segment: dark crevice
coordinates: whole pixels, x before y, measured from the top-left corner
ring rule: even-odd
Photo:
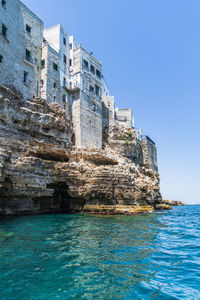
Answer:
[[[30,156],[38,158],[45,160],[51,161],[62,162],[67,162],[69,161],[69,157],[68,157],[64,155],[60,155],[56,153],[57,154],[47,153],[29,153],[28,157],[29,156]]]
[[[66,183],[64,182],[57,182],[59,183],[55,183],[47,184],[47,188],[49,189],[53,189],[54,190],[53,197],[55,201],[55,202],[59,203],[60,207],[63,211],[65,211],[69,212],[70,196],[69,198],[68,189],[69,189]]]

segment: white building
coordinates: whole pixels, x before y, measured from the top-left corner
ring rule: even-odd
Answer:
[[[40,61],[41,46],[43,35],[43,22],[30,10],[22,3],[18,0],[7,1],[5,0],[1,0],[0,19],[0,84],[12,86],[14,85],[16,89],[20,91],[26,100],[27,99],[37,97],[39,93]]]
[[[69,87],[70,83],[70,66],[71,62],[70,57],[70,44],[68,35],[62,26],[59,24],[52,27],[44,30],[44,36],[42,48],[42,58],[41,62],[42,66],[41,75],[41,96],[51,102],[58,102],[64,109],[68,109],[68,94],[65,87]]]
[[[77,89],[78,87],[79,91],[71,94],[69,106],[72,113],[72,117],[74,129],[76,140],[75,144],[79,147],[102,148],[102,105],[101,101],[102,97],[102,64],[89,53],[80,46],[78,48],[74,49],[73,53],[72,74],[71,72],[72,79],[71,83],[72,89]]]
[[[77,44],[73,36],[69,36],[63,27],[59,24],[50,28],[43,30],[43,23],[37,16],[18,0],[7,1],[1,0],[0,19],[1,32],[0,35],[0,84],[13,86],[23,94],[25,100],[35,97],[40,97],[50,102],[57,102],[64,108],[71,118],[74,131],[73,142],[77,147],[102,148],[102,127],[111,123],[117,120],[126,126],[132,126],[132,113],[131,109],[115,111],[114,97],[111,96],[108,86],[102,72],[102,63],[91,54]]]
[[[125,126],[130,128],[134,127],[134,120],[132,112],[132,109],[131,108],[127,109],[122,109],[116,108],[115,113],[115,119],[121,124]]]

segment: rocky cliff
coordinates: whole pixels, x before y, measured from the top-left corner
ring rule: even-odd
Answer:
[[[71,123],[68,117],[58,104],[49,104],[45,101],[37,99],[24,102],[19,95],[8,88],[0,87],[0,214],[5,215],[19,214],[86,211],[97,213],[134,214],[153,210],[161,204],[167,209],[168,204],[162,202],[160,191],[158,172],[144,167],[142,163],[142,151],[141,146],[138,142],[134,129],[126,129],[117,124],[104,129],[104,149],[100,151],[93,149],[75,149],[71,142],[72,132]]]

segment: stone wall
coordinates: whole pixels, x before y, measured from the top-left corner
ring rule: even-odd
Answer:
[[[129,128],[135,127],[134,126],[134,122],[132,114],[132,109],[116,109],[115,114],[115,116],[116,120],[125,126]]]
[[[39,88],[40,54],[41,56],[40,49],[43,33],[43,22],[35,15],[23,4],[18,0],[11,1],[6,1],[5,8],[2,6],[0,10],[0,25],[4,24],[7,28],[6,37],[0,34],[0,55],[3,56],[0,69],[0,84],[13,85],[22,93],[25,99],[33,98],[33,96],[38,96]],[[30,51],[30,58],[28,62],[26,57],[26,49]],[[24,83],[24,72],[26,72],[27,79]],[[28,25],[29,31],[26,30]]]
[[[77,147],[102,149],[102,115],[101,92],[101,79],[97,79],[96,70],[97,68],[101,73],[101,64],[97,61],[88,53],[80,47],[74,50],[73,71],[71,75],[73,79],[71,82],[71,93],[69,101],[69,111],[72,116],[72,119],[75,137],[75,144]],[[99,90],[99,95],[96,95],[95,88],[98,84]],[[84,64],[84,60],[86,60],[88,64],[87,68]],[[91,66],[95,67],[94,68],[94,75],[91,70]],[[91,86],[95,89],[91,92]]]
[[[80,113],[80,123],[81,141],[81,145],[82,147],[91,148],[102,149],[102,107],[101,102],[95,101],[94,101],[93,97],[92,99],[87,96],[84,92],[81,92]]]
[[[108,127],[111,124],[113,124],[115,116],[115,105],[114,98],[115,97],[111,96],[102,95],[102,113],[103,125],[104,127]]]
[[[143,155],[143,165],[146,167],[156,171],[158,170],[157,161],[157,151],[155,143],[147,136],[143,136],[140,141],[142,149]]]
[[[42,61],[43,61],[45,65],[41,68],[41,78],[40,85],[41,97],[49,102],[56,102],[60,104],[63,108],[63,102],[61,97],[60,86],[59,64],[59,53],[54,50],[49,44],[45,43],[44,42],[42,49]],[[57,71],[53,68],[53,64],[55,64],[59,67]]]

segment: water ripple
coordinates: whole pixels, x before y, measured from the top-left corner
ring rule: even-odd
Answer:
[[[159,213],[133,217],[127,216],[107,216],[71,215],[28,216],[19,218],[0,218],[0,300],[30,300],[78,299],[168,299],[200,299],[200,228],[199,224],[200,212],[200,206],[186,206],[176,208],[169,212]]]

